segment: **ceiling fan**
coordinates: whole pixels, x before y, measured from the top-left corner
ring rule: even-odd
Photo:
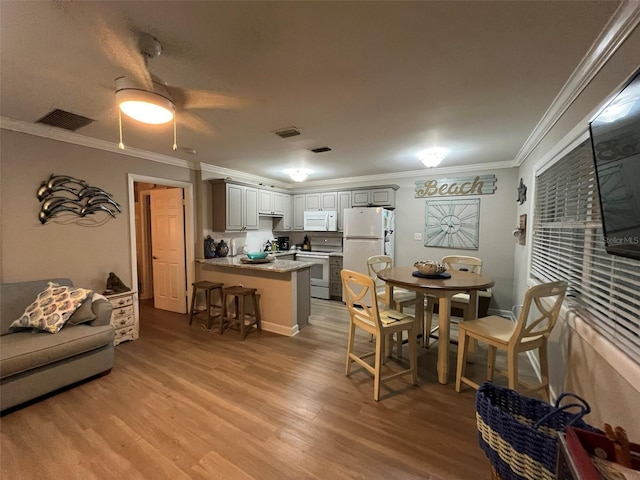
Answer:
[[[188,111],[194,109],[234,109],[246,107],[250,103],[243,99],[213,91],[188,89],[169,85],[151,73],[148,67],[149,60],[156,58],[161,55],[163,48],[159,40],[150,34],[130,30],[119,32],[109,27],[101,18],[97,24],[103,51],[112,62],[130,74],[115,79],[115,93],[119,109],[123,113],[141,122],[149,124],[163,124],[174,120],[174,150],[176,149],[175,140],[175,123],[177,122],[197,132],[209,135],[213,133],[213,128],[198,116]]]

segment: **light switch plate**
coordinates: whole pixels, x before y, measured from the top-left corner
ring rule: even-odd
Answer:
[[[422,240],[422,233],[417,232],[415,233],[414,234],[414,240]]]

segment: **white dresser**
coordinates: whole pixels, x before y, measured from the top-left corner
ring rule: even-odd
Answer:
[[[135,306],[135,291],[129,291],[109,295],[105,295],[113,306],[111,322],[115,329],[115,335],[114,346],[122,342],[129,340],[134,340],[138,338],[139,334],[139,323],[137,319],[137,314]]]

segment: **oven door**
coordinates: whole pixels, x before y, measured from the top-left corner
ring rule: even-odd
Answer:
[[[322,287],[328,288],[330,281],[330,269],[329,256],[320,256],[316,254],[307,254],[300,252],[296,254],[296,260],[313,263],[310,270],[311,286]]]

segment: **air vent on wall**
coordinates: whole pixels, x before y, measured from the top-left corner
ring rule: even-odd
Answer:
[[[59,109],[55,109],[35,122],[74,131],[89,124],[95,121],[95,120],[79,115]]]
[[[295,127],[288,127],[288,128],[275,131],[274,133],[282,138],[287,138],[299,135],[302,133]]]
[[[327,152],[333,150],[329,147],[325,147],[321,147],[312,149],[310,150],[315,153],[320,153]]]

